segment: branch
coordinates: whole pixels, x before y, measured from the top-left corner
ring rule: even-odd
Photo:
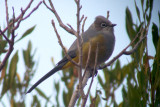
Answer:
[[[52,25],[56,34],[56,35],[58,39],[58,41],[63,50],[65,54],[65,55],[70,62],[79,67],[79,65],[73,60],[72,59],[68,54],[62,42],[59,34],[56,28],[54,21],[52,19]]]
[[[52,2],[50,1],[52,0],[49,0],[50,6],[52,7],[50,7],[46,4],[45,0],[43,0],[44,5],[52,12],[53,12],[53,13],[58,21],[59,25],[69,33],[73,35],[76,35],[76,31],[72,28],[72,29],[68,27],[64,24],[56,11]]]
[[[98,44],[97,42],[96,54],[95,59],[95,63],[92,75],[92,79],[88,90],[86,95],[85,98],[81,98],[84,99],[82,101],[82,105],[80,106],[85,107],[89,94],[89,93],[91,89],[92,84],[93,82],[96,69],[97,65],[98,53],[99,49]]]
[[[0,28],[0,34],[2,34],[2,35],[9,44],[10,42],[10,41],[7,37]]]
[[[5,0],[5,4],[6,14],[6,18],[7,26],[9,26],[9,18],[8,13],[9,15],[8,11],[8,7],[7,0]]]
[[[121,56],[124,55],[129,55],[135,52],[138,47],[142,41],[146,38],[146,35],[141,38],[140,39],[133,48],[132,50],[128,51],[126,51],[135,41],[138,37],[139,34],[142,33],[143,30],[142,27],[143,29],[143,25],[140,29],[140,30],[136,35],[135,37],[128,46],[125,46],[127,47],[123,49],[120,53],[107,63],[105,65],[101,66],[100,65],[98,69],[103,69],[107,67],[108,66],[109,66],[116,60]]]
[[[37,10],[42,3],[42,1],[40,1],[35,8],[33,8],[31,12],[25,17],[22,19],[24,20],[28,18],[35,10]]]
[[[84,26],[87,19],[87,17],[85,17],[84,21],[83,19],[82,29],[82,33],[84,33]]]
[[[82,88],[82,56],[83,58],[82,53],[82,42],[81,44],[82,40],[82,38],[80,41],[80,0],[75,0],[75,1],[77,8],[77,15],[76,13],[77,19],[77,30],[76,34],[77,38],[77,44],[79,55],[79,63],[80,67],[78,68],[78,72],[79,86],[79,88],[81,93],[83,89]]]
[[[107,19],[109,19],[109,11],[107,11]]]
[[[14,42],[15,35],[13,34],[15,33],[13,29],[11,31],[12,36],[10,41],[9,39],[8,39],[0,29],[0,32],[5,38],[9,44],[9,49],[1,64],[0,65],[0,72],[1,72],[5,65],[5,64],[13,50]],[[15,17],[14,8],[13,9],[13,27],[14,25]]]
[[[12,6],[13,12],[13,21],[9,23],[8,8],[7,0],[5,0],[6,16],[7,27],[5,29],[1,30],[0,31],[0,35],[2,35],[9,44],[9,48],[8,51],[5,56],[1,64],[0,65],[0,73],[1,71],[5,65],[5,64],[13,50],[14,42],[14,38],[16,37],[15,35],[15,31],[19,26],[21,22],[21,21],[26,19],[36,10],[37,10],[40,5],[41,5],[42,1],[38,3],[38,4],[24,19],[23,17],[26,12],[30,7],[33,1],[34,0],[31,0],[27,6],[24,10],[22,9],[21,8],[21,13],[16,19],[15,16],[14,9]],[[5,30],[10,30],[11,34],[12,35],[10,41],[4,33],[7,31]],[[13,27],[13,28],[11,27],[12,25]],[[16,26],[15,24],[16,22]]]

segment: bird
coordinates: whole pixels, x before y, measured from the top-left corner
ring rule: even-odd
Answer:
[[[111,55],[113,52],[115,44],[114,26],[116,26],[116,24],[112,24],[108,19],[103,16],[100,15],[96,17],[94,21],[86,31],[81,34],[82,40],[80,41],[84,41],[82,43],[82,68],[85,68],[87,62],[88,68],[93,69],[95,64],[95,60],[97,44],[98,42],[98,52],[97,63],[96,65],[98,66],[108,60]],[[71,67],[75,66],[74,65],[65,55],[64,58],[57,63],[56,66],[41,78],[26,92],[29,93],[35,88],[42,82],[58,71],[61,70]],[[77,43],[77,38],[70,47],[67,53],[73,61],[77,62],[78,64],[79,59],[79,55]],[[87,61],[88,57],[89,46],[91,46],[90,52],[91,52],[89,60],[89,62],[88,64]]]

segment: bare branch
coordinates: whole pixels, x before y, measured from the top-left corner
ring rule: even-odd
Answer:
[[[32,9],[32,10],[28,15],[23,18],[23,20],[27,19],[34,11],[38,9],[38,8],[42,3],[42,1],[40,1],[36,7]]]
[[[5,0],[5,4],[6,14],[6,18],[7,26],[9,26],[9,18],[8,13],[9,15],[8,11],[8,7],[7,0]]]
[[[84,33],[84,26],[87,19],[87,17],[85,17],[84,21],[83,19],[82,29],[82,33]]]
[[[2,35],[6,40],[9,44],[10,42],[10,41],[7,37],[2,31],[0,28],[0,34],[2,34]]]
[[[68,107],[74,107],[76,102],[80,96],[81,95],[78,87],[73,93],[69,103]],[[83,88],[88,84],[86,84],[91,74],[90,75],[90,70],[88,69],[89,70],[85,73],[82,83],[82,88]]]
[[[84,16],[83,14],[80,20],[80,24],[84,18]]]
[[[63,50],[65,54],[65,55],[70,62],[77,66],[79,66],[76,62],[72,60],[72,58],[68,55],[64,46],[62,42],[59,34],[56,28],[54,21],[52,19],[52,25],[57,36],[58,40],[58,41]]]
[[[33,1],[34,0],[31,0],[27,6],[24,10],[22,9],[21,8],[21,13],[16,19],[15,16],[14,9],[12,6],[13,12],[13,21],[9,23],[8,8],[7,0],[5,0],[6,16],[7,27],[5,29],[1,30],[0,29],[0,34],[2,34],[5,39],[9,44],[9,48],[8,51],[5,56],[1,64],[0,65],[0,71],[2,70],[5,65],[5,64],[13,50],[14,42],[14,38],[16,37],[15,35],[15,31],[19,26],[21,22],[21,21],[26,19],[39,7],[42,2],[39,2],[39,3],[24,19],[23,17],[26,12],[30,7]],[[8,37],[7,39],[7,36],[3,33],[7,31],[6,30],[10,30],[11,33],[11,37],[10,41]],[[12,25],[13,27],[14,28],[10,29],[11,27]],[[16,21],[17,23],[15,26]]]
[[[135,51],[139,45],[146,37],[146,34],[144,37],[140,38],[140,39],[137,43],[133,48],[132,50],[128,51],[126,51],[135,41],[138,37],[139,34],[142,33],[143,29],[143,26],[142,26],[139,31],[136,35],[134,39],[132,40],[128,46],[125,46],[127,47],[123,49],[120,53],[107,63],[104,65],[103,66],[99,66],[98,70],[99,69],[103,69],[107,67],[108,66],[109,66],[116,60],[121,56],[124,54],[125,55],[129,55],[133,53],[134,51],[135,53]]]
[[[84,71],[84,73],[82,79],[83,79],[87,71],[87,69],[88,67],[91,54],[91,40],[89,43],[89,48],[87,60],[86,65]]]
[[[125,51],[124,54],[125,55],[130,55],[135,52],[138,47],[142,41],[147,37],[145,36],[139,40],[133,48],[133,49],[129,51]]]
[[[1,72],[5,65],[5,64],[13,50],[14,42],[15,34],[14,36],[14,31],[12,28],[11,32],[12,36],[10,41],[7,37],[7,39],[5,38],[6,39],[9,44],[9,49],[2,62],[0,65],[0,72]],[[13,9],[13,27],[14,25],[15,17],[14,8]],[[1,32],[2,35],[5,33]],[[0,31],[1,31],[1,30],[0,29]],[[9,41],[10,42],[8,42],[8,41]]]
[[[95,63],[92,75],[92,79],[88,90],[86,95],[85,98],[81,98],[84,99],[82,101],[82,105],[80,106],[85,107],[88,97],[89,93],[91,89],[92,84],[93,82],[96,69],[97,65],[98,53],[99,49],[98,44],[97,42],[96,54],[95,59]]]
[[[107,19],[109,19],[109,15],[110,17],[109,12],[109,11],[107,11]]]
[[[22,18],[26,12],[30,7],[33,1],[34,0],[31,0],[27,6],[24,10],[22,8],[21,11],[22,11],[20,15],[16,18],[15,17],[15,22],[19,21],[17,20],[22,20]],[[8,28],[9,30],[9,27],[13,25],[13,22],[10,22],[8,27],[8,24],[7,26],[2,32],[4,33]],[[32,10],[33,12],[28,13],[30,14],[31,13],[32,14],[35,10],[34,9]],[[27,15],[25,19],[28,18],[30,15]],[[39,6],[41,4],[41,2],[39,2]],[[38,5],[38,7],[36,9],[39,7]],[[22,13],[23,13],[23,14],[22,15]],[[27,16],[28,16],[28,17],[27,17]]]
[[[69,33],[75,35],[76,35],[76,32],[73,28],[71,29],[64,24],[56,11],[52,2],[50,1],[52,0],[49,0],[49,1],[51,8],[45,3],[45,0],[43,0],[43,2],[48,9],[52,12],[53,12],[55,16],[59,23],[59,25]]]

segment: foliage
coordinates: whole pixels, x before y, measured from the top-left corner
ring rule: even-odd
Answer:
[[[97,90],[95,94],[97,95],[94,98],[91,94],[90,97],[91,107],[96,107],[101,105],[101,101],[104,100],[106,101],[106,107],[111,106],[118,107],[139,106],[143,107],[147,106],[158,107],[160,104],[160,37],[159,30],[157,24],[153,23],[153,25],[151,25],[151,19],[152,14],[153,2],[153,1],[146,0],[148,1],[141,0],[141,6],[138,7],[136,1],[135,2],[135,6],[138,22],[138,23],[133,22],[132,14],[129,8],[127,6],[126,11],[126,30],[128,34],[130,41],[132,41],[134,37],[138,34],[139,38],[137,39],[141,38],[147,34],[147,38],[140,44],[138,48],[135,53],[131,55],[131,60],[128,64],[121,67],[120,63],[122,63],[118,60],[116,61],[111,68],[111,69],[106,68],[103,70],[104,78],[103,80],[98,74],[97,78],[99,83],[102,88],[101,90]],[[67,89],[67,94],[64,89],[63,92],[63,97],[64,105],[67,106],[70,97],[74,87],[76,87],[72,84],[77,81],[74,78],[73,74],[72,76],[74,69],[64,70],[63,73],[62,82],[64,82]],[[152,31],[152,41],[154,45],[156,52],[155,56],[150,56],[148,53],[148,47],[147,40],[149,35],[149,31]],[[122,87],[122,95],[123,99],[121,103],[117,104],[115,97],[115,92],[121,85]],[[56,89],[57,93],[57,96],[61,96],[60,91],[58,91],[60,82],[59,82],[55,84]],[[77,105],[79,105],[81,101],[80,102],[81,98],[77,103]],[[66,75],[68,72],[65,71],[70,71],[69,75]],[[105,94],[105,97],[101,95],[102,93]],[[61,103],[57,100],[58,105]],[[159,16],[159,21],[160,19],[160,14],[158,14]],[[153,27],[149,30],[150,27],[151,26]],[[136,44],[132,44],[133,47]],[[150,60],[153,63],[149,63]],[[126,84],[124,84],[124,81],[126,81]],[[111,101],[108,100],[111,99]],[[73,85],[68,85],[71,84]]]
[[[105,103],[105,106],[107,107],[111,106],[118,107],[138,106],[143,107],[149,106],[154,107],[158,107],[160,104],[160,34],[160,30],[157,23],[152,23],[151,20],[152,16],[153,0],[141,0],[141,6],[137,5],[135,0],[135,8],[138,22],[135,23],[133,20],[132,13],[128,7],[126,9],[126,31],[131,42],[136,34],[140,35],[138,39],[143,37],[143,36],[147,35],[147,37],[139,46],[135,53],[131,55],[131,61],[127,64],[122,67],[120,62],[122,61],[118,60],[109,68],[103,69],[104,78],[97,74],[97,79],[101,88],[96,90],[95,97],[90,93],[90,106],[93,107],[101,106],[102,99]],[[33,60],[36,51],[32,52],[32,45],[30,41],[26,50],[23,50],[23,58],[25,69],[24,73],[24,77],[20,77],[19,73],[17,72],[18,64],[20,58],[19,54],[19,50],[17,50],[7,63],[1,73],[0,81],[0,85],[2,88],[0,96],[0,103],[5,106],[3,99],[4,96],[6,96],[10,102],[10,106],[17,106],[19,107],[26,106],[26,102],[27,100],[25,94],[37,68],[37,61]],[[51,102],[51,97],[48,97],[44,92],[37,88],[35,90],[39,95],[39,96],[46,101],[45,107],[50,103],[54,106],[61,106],[63,105],[68,106],[72,94],[75,89],[77,81],[78,74],[76,68],[71,68],[63,70],[62,74],[61,81],[54,83],[54,89],[55,87],[54,93],[57,93],[55,98],[57,103],[56,105]],[[153,36],[152,37],[152,41],[156,52],[155,56],[150,56],[148,53],[149,50],[147,40],[149,36]],[[8,44],[0,34],[0,55],[7,52],[7,48]],[[40,99],[37,95],[32,95],[32,103],[29,105],[32,107],[38,107],[42,106]],[[120,87],[122,87],[122,96],[123,98],[120,104],[117,103],[115,97],[115,91]],[[24,33],[22,37],[18,40],[16,42],[20,41],[27,36],[30,35],[35,28],[35,26],[33,26]],[[77,101],[77,106],[79,106],[81,102],[81,98]],[[60,84],[63,83],[65,88],[61,89]],[[16,100],[17,96],[20,96],[21,100]],[[10,34],[8,30],[7,35],[9,38]],[[60,102],[59,98],[62,98],[63,102]],[[159,26],[160,24],[160,12],[159,15]],[[148,31],[152,31],[150,35]],[[62,51],[62,57],[64,54]],[[126,82],[126,84],[123,83]]]
[[[28,88],[29,84],[33,77],[37,67],[37,62],[33,60],[34,56],[36,51],[32,52],[32,44],[30,40],[28,43],[27,49],[23,49],[22,52],[24,64],[25,69],[24,70],[24,75],[22,78],[17,70],[19,66],[19,59],[21,58],[19,54],[20,52],[21,51],[17,50],[12,57],[10,57],[10,59],[2,70],[1,73],[0,81],[1,91],[0,98],[0,102],[3,106],[7,106],[6,105],[3,100],[3,96],[7,97],[9,103],[10,102],[10,107],[20,107],[25,106],[25,94]],[[8,51],[6,50],[8,46],[7,42],[0,35],[0,41],[3,41],[1,42],[0,43],[1,48],[0,50],[2,50],[0,53],[1,56],[0,57],[3,58],[2,56]],[[25,32],[21,37],[20,39],[16,41],[16,44],[19,40],[20,41],[25,37],[31,34],[35,27],[36,26],[34,26],[25,31]],[[33,100],[32,105],[38,105],[40,104],[37,97],[35,96],[33,96]],[[6,36],[10,37],[10,34],[8,30]],[[21,98],[18,101],[17,97]],[[44,96],[42,93],[41,96]],[[21,65],[22,67],[22,64]],[[40,91],[39,92],[40,94]]]

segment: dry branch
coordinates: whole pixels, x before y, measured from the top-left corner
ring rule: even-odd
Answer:
[[[38,9],[38,8],[41,4],[42,2],[40,1],[36,7],[31,10],[31,12],[29,12],[27,16],[24,18],[22,17],[24,16],[26,12],[30,7],[33,2],[33,0],[31,0],[27,6],[24,10],[21,8],[21,14],[17,17],[15,18],[14,8],[12,6],[13,12],[13,18],[12,22],[9,23],[8,8],[7,0],[5,0],[6,16],[7,27],[2,30],[0,28],[0,35],[2,35],[8,43],[9,44],[9,48],[8,51],[5,56],[1,64],[0,65],[0,73],[1,71],[5,65],[5,64],[13,50],[14,40],[15,36],[16,38],[15,31],[19,26],[22,21],[23,20],[27,19],[34,11]],[[8,37],[4,34],[8,29],[11,34],[11,39],[7,38]],[[14,27],[11,27],[12,26]]]
[[[76,31],[72,27],[70,28],[68,27],[62,22],[61,18],[59,16],[54,7],[53,3],[51,2],[51,0],[49,0],[49,2],[51,7],[50,7],[46,4],[45,0],[43,0],[43,2],[45,5],[50,11],[53,12],[54,15],[54,14],[59,23],[59,25],[69,33],[74,35],[76,35]],[[71,29],[72,28],[72,29]]]
[[[43,2],[48,9],[53,13],[58,21],[59,25],[65,30],[69,33],[76,35],[77,39],[77,44],[79,55],[79,63],[76,65],[80,65],[78,67],[79,84],[76,89],[73,93],[68,106],[71,107],[75,106],[77,100],[81,95],[82,97],[82,105],[80,106],[85,106],[93,81],[95,72],[95,70],[97,70],[96,65],[98,54],[98,45],[97,48],[96,53],[95,64],[92,76],[92,79],[87,93],[85,96],[83,89],[85,86],[91,74],[90,74],[91,69],[87,68],[89,63],[91,49],[91,45],[89,48],[88,56],[87,60],[87,64],[85,68],[85,71],[82,79],[82,48],[83,40],[81,35],[80,37],[80,33],[81,23],[83,20],[82,29],[82,33],[84,32],[84,28],[85,22],[87,18],[86,16],[85,19],[83,14],[81,18],[80,17],[80,11],[82,7],[80,4],[80,0],[74,0],[76,4],[77,8],[77,15],[76,13],[77,21],[77,28],[76,32],[70,24],[67,24],[67,26],[64,24],[56,11],[53,4],[50,0],[49,1],[50,6],[47,5],[45,1],[46,0],[43,0]],[[135,37],[127,47],[123,49],[120,53],[109,62],[103,66],[101,66],[97,69],[102,69],[110,65],[121,56],[124,55],[129,55],[133,53],[144,39],[145,39],[146,36],[142,37],[136,44],[133,48],[132,50],[128,51],[127,50],[135,41],[138,37],[139,33],[142,31],[142,27]],[[66,52],[64,47],[62,43],[59,35],[56,29],[54,22],[52,20],[52,24],[56,33],[57,37],[59,41],[59,43],[64,51],[67,58],[73,63],[74,63],[70,57],[67,56],[69,56]],[[107,20],[109,17],[109,11],[107,11]],[[87,71],[88,69],[88,73]]]
[[[65,55],[69,61],[78,67],[80,66],[73,60],[72,59],[68,54],[62,42],[59,34],[56,28],[54,21],[52,19],[52,25],[56,34],[56,35],[58,39],[58,41],[63,50],[65,54]]]
[[[125,46],[127,47],[123,49],[120,53],[107,63],[105,65],[101,66],[100,65],[98,69],[103,69],[107,67],[108,66],[109,66],[121,56],[124,55],[129,55],[135,52],[138,47],[142,41],[146,38],[146,35],[139,39],[139,40],[133,48],[134,49],[132,49],[129,51],[126,50],[135,42],[135,41],[139,36],[140,33],[143,32],[143,28],[142,30],[143,26],[142,26],[139,31],[136,35],[134,39],[128,44],[130,45]]]

